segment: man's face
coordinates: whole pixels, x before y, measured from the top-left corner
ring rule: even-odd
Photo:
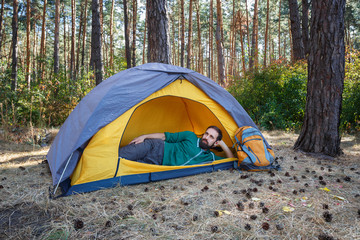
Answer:
[[[209,149],[214,146],[217,142],[218,132],[215,130],[211,128],[210,128],[206,130],[206,131],[203,135],[201,139],[199,144],[202,149]]]

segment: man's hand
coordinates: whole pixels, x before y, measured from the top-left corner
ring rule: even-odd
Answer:
[[[145,135],[140,135],[142,136],[139,136],[133,139],[129,144],[137,144],[141,143],[146,139]]]
[[[165,140],[165,134],[163,133],[154,133],[150,134],[142,135],[133,139],[129,144],[137,144],[141,143],[146,139],[151,139],[149,138],[156,139],[160,139]]]
[[[221,141],[217,141],[214,146],[218,147],[216,146],[218,146],[222,148],[225,153],[227,158],[234,158],[234,156],[232,152],[229,148],[225,143],[223,140],[219,140]]]

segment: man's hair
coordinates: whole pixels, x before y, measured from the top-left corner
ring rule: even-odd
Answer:
[[[222,131],[216,126],[209,126],[207,129],[211,128],[215,130],[216,132],[217,130],[218,136],[217,138],[216,141],[220,141],[221,140],[223,136],[222,135]]]

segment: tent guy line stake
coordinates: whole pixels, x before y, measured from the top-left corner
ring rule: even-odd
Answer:
[[[69,163],[71,158],[72,158],[73,154],[73,151],[69,158],[62,173],[62,175],[61,175],[57,185],[54,191],[53,195],[55,195],[56,192],[58,188],[60,183],[61,183],[62,178]]]

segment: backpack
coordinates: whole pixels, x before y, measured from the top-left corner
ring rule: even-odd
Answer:
[[[267,147],[263,137],[259,130],[253,127],[249,126],[245,126],[238,129],[235,134],[235,145],[238,158],[238,161],[234,163],[234,168],[243,170],[254,171],[260,171],[274,169],[280,169],[279,165],[275,161],[275,156],[273,150]]]

